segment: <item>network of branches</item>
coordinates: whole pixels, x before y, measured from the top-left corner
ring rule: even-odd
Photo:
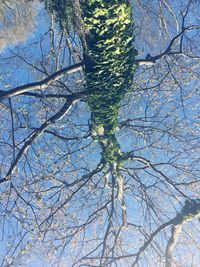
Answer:
[[[148,266],[165,267],[198,267],[200,261],[199,244],[200,184],[200,159],[199,134],[200,130],[199,87],[200,35],[199,2],[194,0],[165,0],[145,1],[113,0],[109,1],[99,0],[72,0],[19,1],[5,0],[0,3],[0,179],[0,267],[28,266],[30,260],[35,266],[104,267],[144,267]]]

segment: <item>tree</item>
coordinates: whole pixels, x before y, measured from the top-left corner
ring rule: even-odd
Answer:
[[[65,27],[60,18],[58,27],[50,18],[50,31],[46,33],[29,45],[9,51],[9,56],[2,57],[1,62],[7,66],[2,73],[2,84],[10,88],[1,90],[1,97],[3,110],[1,118],[2,125],[1,142],[1,199],[2,235],[6,241],[10,242],[2,258],[2,266],[18,266],[26,262],[26,257],[29,253],[46,256],[46,262],[50,253],[61,266],[93,266],[188,266],[198,266],[198,223],[195,219],[199,214],[199,118],[198,101],[199,21],[195,13],[200,4],[194,1],[183,2],[155,1],[138,1],[133,8],[134,26],[132,22],[130,1],[94,1],[90,0],[75,6],[84,14],[80,27]],[[20,73],[29,73],[20,83],[16,83],[16,78],[21,77]],[[18,67],[18,75],[14,75],[16,63]],[[186,259],[184,250],[188,249]],[[76,26],[78,18],[74,19]],[[150,31],[155,31],[153,37]]]

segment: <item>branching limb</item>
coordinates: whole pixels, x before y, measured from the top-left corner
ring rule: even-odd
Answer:
[[[46,78],[38,82],[31,83],[16,87],[8,91],[4,91],[0,90],[0,101],[4,100],[4,99],[26,93],[33,90],[43,90],[47,88],[48,88],[49,85],[63,77],[67,74],[70,74],[81,70],[83,66],[83,64],[82,62],[62,69],[50,75]]]
[[[193,26],[183,27],[182,29],[177,35],[172,38],[168,46],[165,50],[165,51],[160,54],[155,56],[147,55],[148,56],[144,59],[138,59],[134,61],[139,65],[151,65],[155,63],[157,61],[163,57],[167,55],[171,55],[178,54],[176,53],[178,52],[172,52],[172,47],[177,39],[178,39],[183,36],[183,35],[186,31],[190,31],[194,29],[200,29],[200,26],[195,25],[191,25]],[[182,53],[182,47],[180,47],[180,51],[178,53]]]
[[[9,180],[10,179],[13,172],[15,170],[18,163],[24,154],[30,147],[35,140],[40,136],[49,125],[54,123],[59,120],[63,118],[70,108],[72,104],[76,102],[79,99],[70,98],[69,99],[59,111],[54,115],[47,120],[46,121],[46,122],[41,125],[41,127],[34,131],[30,137],[24,144],[20,150],[18,154],[13,162],[10,167],[5,177],[0,180],[0,184],[5,182]]]
[[[165,257],[166,261],[165,263],[165,267],[172,267],[173,260],[173,256],[172,254],[175,247],[177,243],[179,236],[181,235],[184,222],[191,220],[200,215],[200,200],[198,199],[190,201],[186,201],[184,206],[181,212],[177,217],[173,224],[171,231],[171,235],[168,241],[166,249]]]
[[[194,218],[194,217],[199,216],[200,212],[200,199],[190,201],[186,200],[185,204],[181,212],[179,213],[172,219],[158,227],[149,237],[145,242],[136,255],[137,255],[132,267],[136,266],[139,260],[141,255],[147,248],[151,243],[156,236],[163,230],[169,226],[172,225],[172,235],[169,240],[167,245],[166,254],[166,267],[171,267],[170,263],[172,258],[172,251],[176,243],[181,232],[183,223]]]

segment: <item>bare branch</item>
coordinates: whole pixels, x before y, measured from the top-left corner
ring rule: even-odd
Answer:
[[[134,61],[140,66],[141,65],[152,65],[157,61],[163,57],[167,55],[173,55],[178,53],[176,52],[178,51],[174,52],[171,51],[172,47],[177,39],[182,36],[186,31],[190,31],[194,29],[200,29],[200,26],[194,25],[184,28],[182,28],[181,32],[180,32],[175,36],[172,38],[168,46],[165,51],[160,54],[155,56],[147,55],[145,59],[138,59]],[[178,52],[180,54],[182,53],[182,49],[181,48]]]
[[[0,93],[0,99],[1,101],[7,98],[19,95],[34,90],[43,90],[47,88],[48,88],[49,85],[63,77],[67,74],[70,74],[81,70],[83,66],[83,63],[77,63],[77,64],[64,68],[50,75],[46,78],[38,82],[31,83],[27,84],[17,87],[5,92],[1,90]]]
[[[79,99],[77,99],[72,98],[67,101],[66,102],[62,108],[54,115],[41,125],[41,127],[34,131],[30,137],[24,144],[20,150],[18,154],[13,162],[10,167],[6,175],[3,179],[0,180],[0,183],[3,183],[9,180],[18,163],[24,154],[29,148],[35,140],[35,139],[39,137],[49,125],[54,123],[59,120],[63,118],[69,110],[73,103],[74,103]]]

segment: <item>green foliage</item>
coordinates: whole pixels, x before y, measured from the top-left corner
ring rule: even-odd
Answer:
[[[134,39],[133,32],[133,26],[130,1],[124,0],[113,0],[109,1],[101,0],[87,0],[83,6],[83,11],[85,27],[89,32],[86,36],[87,49],[85,59],[85,66],[86,78],[88,87],[92,87],[99,88],[91,96],[89,99],[89,105],[94,115],[94,122],[95,124],[104,126],[105,135],[109,136],[113,134],[116,128],[119,108],[122,100],[127,92],[131,89],[132,85],[133,76],[135,69],[133,64],[136,53],[133,44]]]
[[[105,162],[105,163],[109,162],[111,164],[118,162],[119,162],[121,154],[121,152],[120,147],[114,135],[111,135],[107,141],[106,147],[105,145],[103,148],[103,159]]]
[[[134,42],[132,12],[131,6],[129,0],[112,0],[108,1],[104,0],[86,0],[83,5],[83,17],[87,34],[86,35],[86,40],[87,48],[84,52],[85,70],[87,85],[90,88],[96,88],[95,92],[89,97],[88,103],[91,109],[93,116],[93,124],[97,127],[103,127],[104,131],[104,138],[108,140],[106,148],[103,152],[103,156],[108,163],[117,162],[120,152],[120,148],[114,136],[115,130],[118,124],[118,114],[121,102],[127,92],[132,89],[133,76],[135,71],[134,60],[136,53],[133,43]]]
[[[114,135],[118,122],[118,114],[121,103],[126,93],[132,89],[132,84],[133,76],[135,71],[134,60],[136,53],[133,43],[134,42],[132,12],[131,4],[129,0],[89,0],[81,2],[82,13],[85,30],[85,44],[84,51],[85,75],[88,89],[96,88],[90,96],[88,101],[92,114],[92,122],[95,129],[95,137],[100,140],[100,135],[107,143],[106,149],[104,149],[103,157],[109,162],[116,162],[120,152],[120,148]],[[73,6],[71,0],[44,0],[47,11],[51,14],[55,14],[62,28],[69,29],[69,26],[74,24]]]

